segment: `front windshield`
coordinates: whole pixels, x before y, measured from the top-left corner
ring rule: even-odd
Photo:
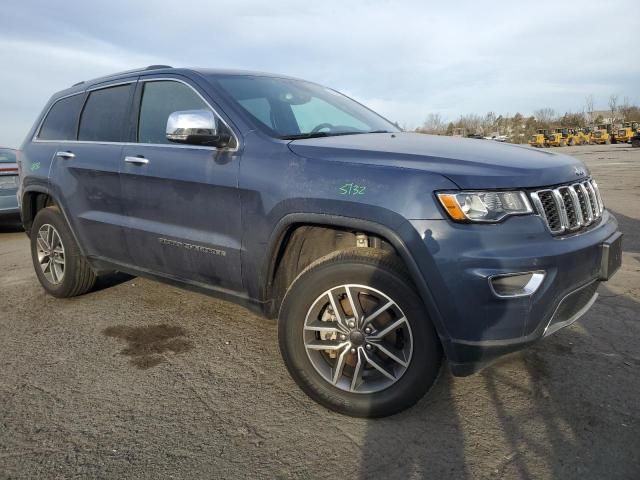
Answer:
[[[212,78],[229,98],[229,99],[242,109],[258,127],[274,137],[288,139],[381,132],[397,132],[398,128],[380,116],[347,97],[333,90],[308,82],[298,80],[261,76],[230,75]]]
[[[14,150],[8,149],[0,149],[0,163],[16,163],[16,155]]]

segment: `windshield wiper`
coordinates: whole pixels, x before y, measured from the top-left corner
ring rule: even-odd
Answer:
[[[282,139],[289,140],[302,139],[324,137],[336,136],[357,135],[361,134],[382,133],[392,133],[387,130],[375,130],[373,131],[355,131],[333,132],[325,132],[305,133],[288,135],[280,137]]]
[[[307,133],[287,135],[279,137],[280,138],[286,140],[304,139],[311,138],[325,137],[333,135],[328,132],[316,132],[314,133]]]

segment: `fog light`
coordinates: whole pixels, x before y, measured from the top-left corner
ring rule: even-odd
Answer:
[[[529,296],[536,292],[544,280],[545,275],[545,271],[534,271],[532,272],[525,272],[505,274],[496,275],[489,277],[489,283],[493,292],[497,297],[504,298],[509,298]]]

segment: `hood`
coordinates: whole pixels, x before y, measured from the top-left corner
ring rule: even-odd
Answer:
[[[391,134],[363,134],[293,140],[288,145],[295,154],[308,158],[414,169],[444,175],[463,189],[506,188],[527,188],[547,186],[578,180],[589,175],[587,167],[580,161],[569,156],[544,150],[486,140],[439,136],[403,132]]]

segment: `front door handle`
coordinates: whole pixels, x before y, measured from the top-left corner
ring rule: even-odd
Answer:
[[[137,165],[145,165],[149,163],[149,160],[143,157],[139,156],[126,156],[124,160],[125,162]]]
[[[71,159],[75,158],[75,154],[69,151],[60,151],[56,153],[56,156],[62,158],[67,159]]]

